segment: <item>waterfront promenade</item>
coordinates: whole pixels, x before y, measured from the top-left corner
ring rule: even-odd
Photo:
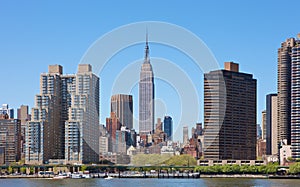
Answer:
[[[181,172],[173,173],[162,173],[140,172],[134,172],[126,171],[128,172],[112,173],[92,173],[90,174],[91,178],[105,178],[109,176],[109,177],[118,178],[143,178],[148,179],[146,178],[177,179],[181,179],[179,178],[186,179],[209,178],[233,178],[266,179],[300,179],[300,175],[276,175],[254,174],[211,174],[189,173]],[[32,175],[20,174],[12,174],[10,175],[2,175],[1,174],[0,179],[23,179],[51,179],[58,175],[40,175],[36,174]]]

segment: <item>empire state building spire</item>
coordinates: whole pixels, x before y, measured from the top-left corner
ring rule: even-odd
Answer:
[[[149,53],[148,38],[148,31],[146,34],[146,41],[145,52],[145,56],[144,63],[150,63]]]

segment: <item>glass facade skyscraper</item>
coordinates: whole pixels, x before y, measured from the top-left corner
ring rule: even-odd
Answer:
[[[172,142],[173,136],[173,122],[171,117],[169,116],[165,116],[164,119],[164,126],[163,124],[164,128],[164,132],[165,132],[167,136],[167,140],[171,140]]]

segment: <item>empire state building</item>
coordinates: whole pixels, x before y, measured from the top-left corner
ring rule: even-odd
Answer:
[[[154,129],[154,77],[151,64],[150,65],[149,49],[148,42],[148,38],[147,36],[146,43],[145,52],[145,56],[144,61],[142,65],[140,74],[139,91],[139,129],[140,135],[153,133]]]

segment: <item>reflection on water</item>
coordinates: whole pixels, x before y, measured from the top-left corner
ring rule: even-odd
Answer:
[[[191,187],[196,186],[219,187],[217,186],[224,187],[240,186],[243,187],[265,187],[272,186],[280,187],[299,186],[300,180],[294,179],[271,179],[273,180],[265,179],[242,179],[238,178],[234,179],[230,178],[231,179],[114,179],[110,180],[98,179],[65,179],[61,180],[43,179],[0,179],[0,186],[17,187],[38,187],[43,186],[47,187],[58,186],[62,187],[65,186],[70,186],[75,187],[80,186],[84,186],[91,187],[89,186],[109,187],[113,186],[122,187],[149,187],[147,186],[156,187]]]

